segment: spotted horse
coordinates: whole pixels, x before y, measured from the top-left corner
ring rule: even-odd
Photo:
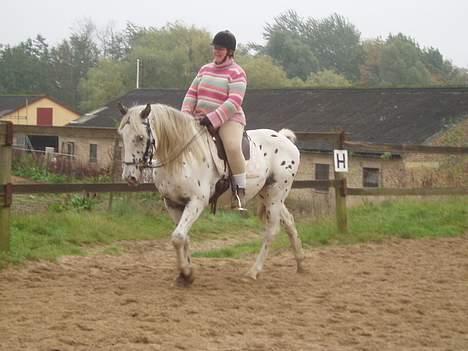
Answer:
[[[118,131],[122,138],[124,149],[123,172],[122,177],[131,185],[138,186],[145,168],[152,168],[154,184],[164,199],[165,205],[176,226],[172,233],[171,240],[176,252],[178,276],[176,281],[179,285],[188,286],[194,281],[195,276],[190,250],[189,230],[209,203],[210,197],[214,194],[216,183],[223,175],[222,163],[215,152],[213,139],[206,129],[190,116],[178,110],[163,104],[142,105],[129,108],[119,104],[120,110],[123,115]],[[246,164],[247,177],[246,200],[258,197],[259,211],[265,224],[263,241],[260,251],[246,276],[255,280],[262,270],[270,247],[282,224],[287,233],[292,247],[297,265],[297,272],[302,272],[304,256],[301,242],[292,216],[285,205],[285,201],[290,191],[299,166],[300,154],[294,143],[296,137],[292,131],[284,129],[278,132],[267,129],[259,129],[246,132],[251,140],[250,160]],[[218,199],[221,206],[229,204],[231,194],[227,192]]]

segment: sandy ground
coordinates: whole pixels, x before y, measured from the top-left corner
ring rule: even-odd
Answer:
[[[197,270],[197,278],[192,288],[175,287],[174,255],[169,242],[142,242],[129,245],[128,252],[120,256],[66,257],[58,263],[31,263],[19,268],[10,268],[0,272],[0,350],[318,350],[468,350],[468,236],[450,239],[389,241],[379,244],[321,248],[307,251],[307,273],[296,275],[291,252],[278,253],[269,258],[265,271],[258,281],[252,282],[241,278],[253,260],[194,259]]]

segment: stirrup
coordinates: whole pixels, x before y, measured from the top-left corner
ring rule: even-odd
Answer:
[[[237,206],[232,209],[239,211],[240,212],[245,212],[249,211],[246,209],[248,208],[242,207],[242,203],[240,198],[236,190],[236,194],[235,192],[234,196],[237,203]]]
[[[248,209],[244,207],[242,203],[241,199],[239,195],[239,190],[240,190],[237,186],[236,189],[233,193],[233,200],[235,200],[231,202],[231,208],[235,210],[241,212],[239,213],[247,214]],[[241,190],[244,192],[244,203],[245,201],[245,189]]]

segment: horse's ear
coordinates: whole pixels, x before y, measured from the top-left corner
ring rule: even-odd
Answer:
[[[146,119],[149,115],[151,111],[151,105],[149,104],[147,104],[145,108],[140,114],[140,115],[142,119]]]
[[[128,108],[125,106],[120,102],[118,102],[118,106],[119,110],[120,111],[122,115],[124,115],[128,112]]]

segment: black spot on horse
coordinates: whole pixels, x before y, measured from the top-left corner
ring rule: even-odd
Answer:
[[[285,180],[284,183],[287,184],[288,182],[288,180]]]
[[[293,160],[290,162],[293,164],[295,164],[295,161]]]
[[[278,149],[276,148],[274,152],[276,155],[278,153]]]
[[[200,180],[197,180],[198,184],[198,186],[201,186],[201,184]]]
[[[281,166],[285,165],[286,163],[286,161],[282,161]]]
[[[272,134],[271,137],[278,137],[278,135],[274,134]]]
[[[267,156],[267,153],[264,153],[264,156]]]
[[[262,150],[262,145],[259,145],[259,149]]]

